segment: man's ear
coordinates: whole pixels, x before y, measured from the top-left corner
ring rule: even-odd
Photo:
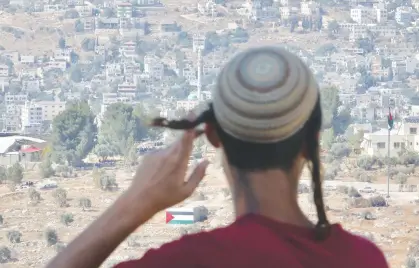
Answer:
[[[210,144],[216,148],[217,148],[221,147],[221,143],[219,139],[218,135],[215,128],[213,124],[209,123],[206,123],[205,126],[205,134],[207,138],[207,139],[210,143]]]

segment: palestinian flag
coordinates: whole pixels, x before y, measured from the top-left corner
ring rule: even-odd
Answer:
[[[388,124],[389,130],[392,130],[394,127],[394,119],[391,113],[390,108],[389,109],[388,120]]]

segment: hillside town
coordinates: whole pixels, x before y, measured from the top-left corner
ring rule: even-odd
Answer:
[[[337,188],[351,186],[353,190],[367,195],[396,196],[383,203],[399,207],[417,204],[418,178],[414,169],[419,163],[419,0],[349,0],[345,1],[329,0],[308,1],[292,0],[136,0],[129,1],[109,0],[0,0],[0,195],[0,203],[13,202],[16,211],[27,205],[24,192],[35,182],[39,189],[52,189],[55,195],[44,202],[66,204],[67,196],[74,187],[80,190],[77,196],[83,209],[91,207],[91,200],[86,198],[90,185],[66,180],[87,177],[100,178],[92,186],[98,196],[90,198],[97,203],[97,211],[103,210],[115,197],[110,188],[124,188],[138,161],[144,153],[167,144],[178,134],[173,131],[150,129],[146,126],[153,117],[182,118],[191,110],[204,109],[208,104],[220,70],[231,57],[244,49],[261,45],[280,46],[298,55],[312,71],[321,89],[323,110],[322,154],[327,170],[324,175],[326,182],[332,181],[327,190],[335,193]],[[12,208],[0,211],[0,233],[7,233],[8,239],[0,238],[0,244],[12,249],[0,250],[0,264],[9,263],[13,267],[41,267],[48,259],[28,256],[28,250],[9,237],[10,230],[21,224]],[[417,267],[419,254],[419,246],[408,248],[414,241],[398,241],[404,248],[394,245],[387,232],[375,235],[381,237],[390,267]],[[222,207],[226,215],[214,212],[221,202],[217,201],[209,210],[209,221],[198,227],[204,229],[226,224],[232,217],[231,207]],[[200,201],[219,198],[227,201],[230,194],[215,190],[227,187],[218,181],[204,187],[194,198]],[[217,162],[217,153],[206,141],[200,140],[195,148],[190,165],[203,158],[209,158]],[[364,219],[364,211],[346,212],[347,206],[330,209],[336,220]],[[63,241],[67,242],[94,218],[93,214],[79,223],[74,233],[67,232]],[[403,222],[402,216],[398,221],[407,226],[406,235],[417,231],[418,220]],[[378,207],[373,214],[384,215],[381,205],[364,205],[350,200],[356,209]],[[123,259],[132,258],[133,239],[122,249]],[[38,191],[29,190],[31,203],[41,202]],[[339,197],[328,196],[337,205],[349,191],[345,188]],[[13,223],[2,229],[3,217],[6,224],[8,211],[14,217]],[[359,228],[351,226],[355,232],[373,232],[374,226]],[[174,239],[165,228],[158,227],[165,238]],[[211,176],[222,177],[214,162]],[[41,215],[42,211],[21,210],[28,215]],[[26,241],[29,245],[40,246],[40,242]],[[384,225],[391,223],[387,220],[379,224],[380,231]],[[180,235],[188,233],[186,229],[177,229]],[[147,230],[158,224],[153,221]],[[159,245],[161,241],[144,245]],[[65,188],[66,194],[56,192]]]

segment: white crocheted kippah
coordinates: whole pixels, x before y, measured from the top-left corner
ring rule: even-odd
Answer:
[[[319,88],[310,70],[297,56],[283,49],[276,47],[261,47],[247,50],[237,55],[227,63],[219,75],[217,85],[213,93],[213,105],[215,116],[222,129],[231,135],[241,140],[259,143],[272,143],[287,139],[303,127],[313,111],[319,96]]]

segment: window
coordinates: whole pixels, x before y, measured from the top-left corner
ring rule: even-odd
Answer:
[[[394,148],[396,149],[400,148],[400,143],[398,142],[394,142]]]
[[[377,148],[379,149],[383,149],[387,146],[385,146],[385,142],[378,142],[377,144]]]
[[[404,141],[402,144],[401,142],[401,148],[404,149],[406,148]]]
[[[417,128],[410,128],[410,134],[412,134],[416,135],[417,133]]]

